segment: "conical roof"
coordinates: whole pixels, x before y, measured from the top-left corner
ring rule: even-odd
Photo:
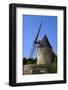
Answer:
[[[50,44],[48,39],[46,35],[45,35],[42,40],[41,42],[43,46],[44,45],[45,47],[49,47],[52,48],[52,46]]]

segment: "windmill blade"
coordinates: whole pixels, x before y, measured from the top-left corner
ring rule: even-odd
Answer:
[[[33,58],[37,58],[37,51],[36,44],[33,52],[33,57],[32,55]]]
[[[42,24],[42,22],[41,22],[38,32],[36,36],[35,41],[36,42],[40,32]]]
[[[31,48],[29,55],[30,59],[32,55],[31,54],[34,46],[34,42],[33,41]]]
[[[35,42],[36,42],[40,32],[42,24],[42,21],[39,28],[39,29],[34,42],[33,41],[33,45],[30,53],[30,58],[32,58],[34,52],[35,46]]]
[[[30,54],[30,58],[34,57],[33,56],[34,51],[35,47],[35,44],[33,44]]]

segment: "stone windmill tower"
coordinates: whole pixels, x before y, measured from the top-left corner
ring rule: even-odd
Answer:
[[[53,58],[53,53],[52,48],[50,44],[46,35],[45,35],[41,41],[38,41],[40,42],[36,44],[37,50],[37,64],[44,64],[51,63]]]
[[[42,22],[41,22],[37,35],[35,39],[34,44],[31,55],[32,56],[35,46],[37,50],[37,64],[44,64],[51,63],[53,58],[53,51],[51,46],[46,35],[45,35],[41,41],[38,40],[38,37],[41,30]]]

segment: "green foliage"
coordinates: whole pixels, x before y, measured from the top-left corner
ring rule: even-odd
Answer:
[[[54,62],[52,64],[51,72],[55,72],[56,74],[57,70],[57,55],[54,55]]]
[[[34,58],[28,58],[28,59],[24,57],[23,60],[23,65],[30,64],[36,64],[37,60],[37,58],[33,59]]]
[[[56,64],[57,62],[57,56],[55,54],[54,61]]]
[[[57,73],[57,57],[58,56],[54,55],[52,63],[47,63],[45,66],[48,70],[47,74],[48,73]]]
[[[57,70],[57,55],[55,55],[54,58],[54,62],[52,64],[51,72],[55,72],[56,74]]]
[[[51,69],[51,73],[57,73],[57,63],[53,63]]]

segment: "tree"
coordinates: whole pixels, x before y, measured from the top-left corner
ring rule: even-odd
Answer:
[[[27,64],[27,60],[24,56],[23,61],[23,65]]]
[[[37,58],[33,59],[34,58],[28,58],[28,59],[24,57],[23,60],[23,65],[32,64],[36,64],[37,60]]]

